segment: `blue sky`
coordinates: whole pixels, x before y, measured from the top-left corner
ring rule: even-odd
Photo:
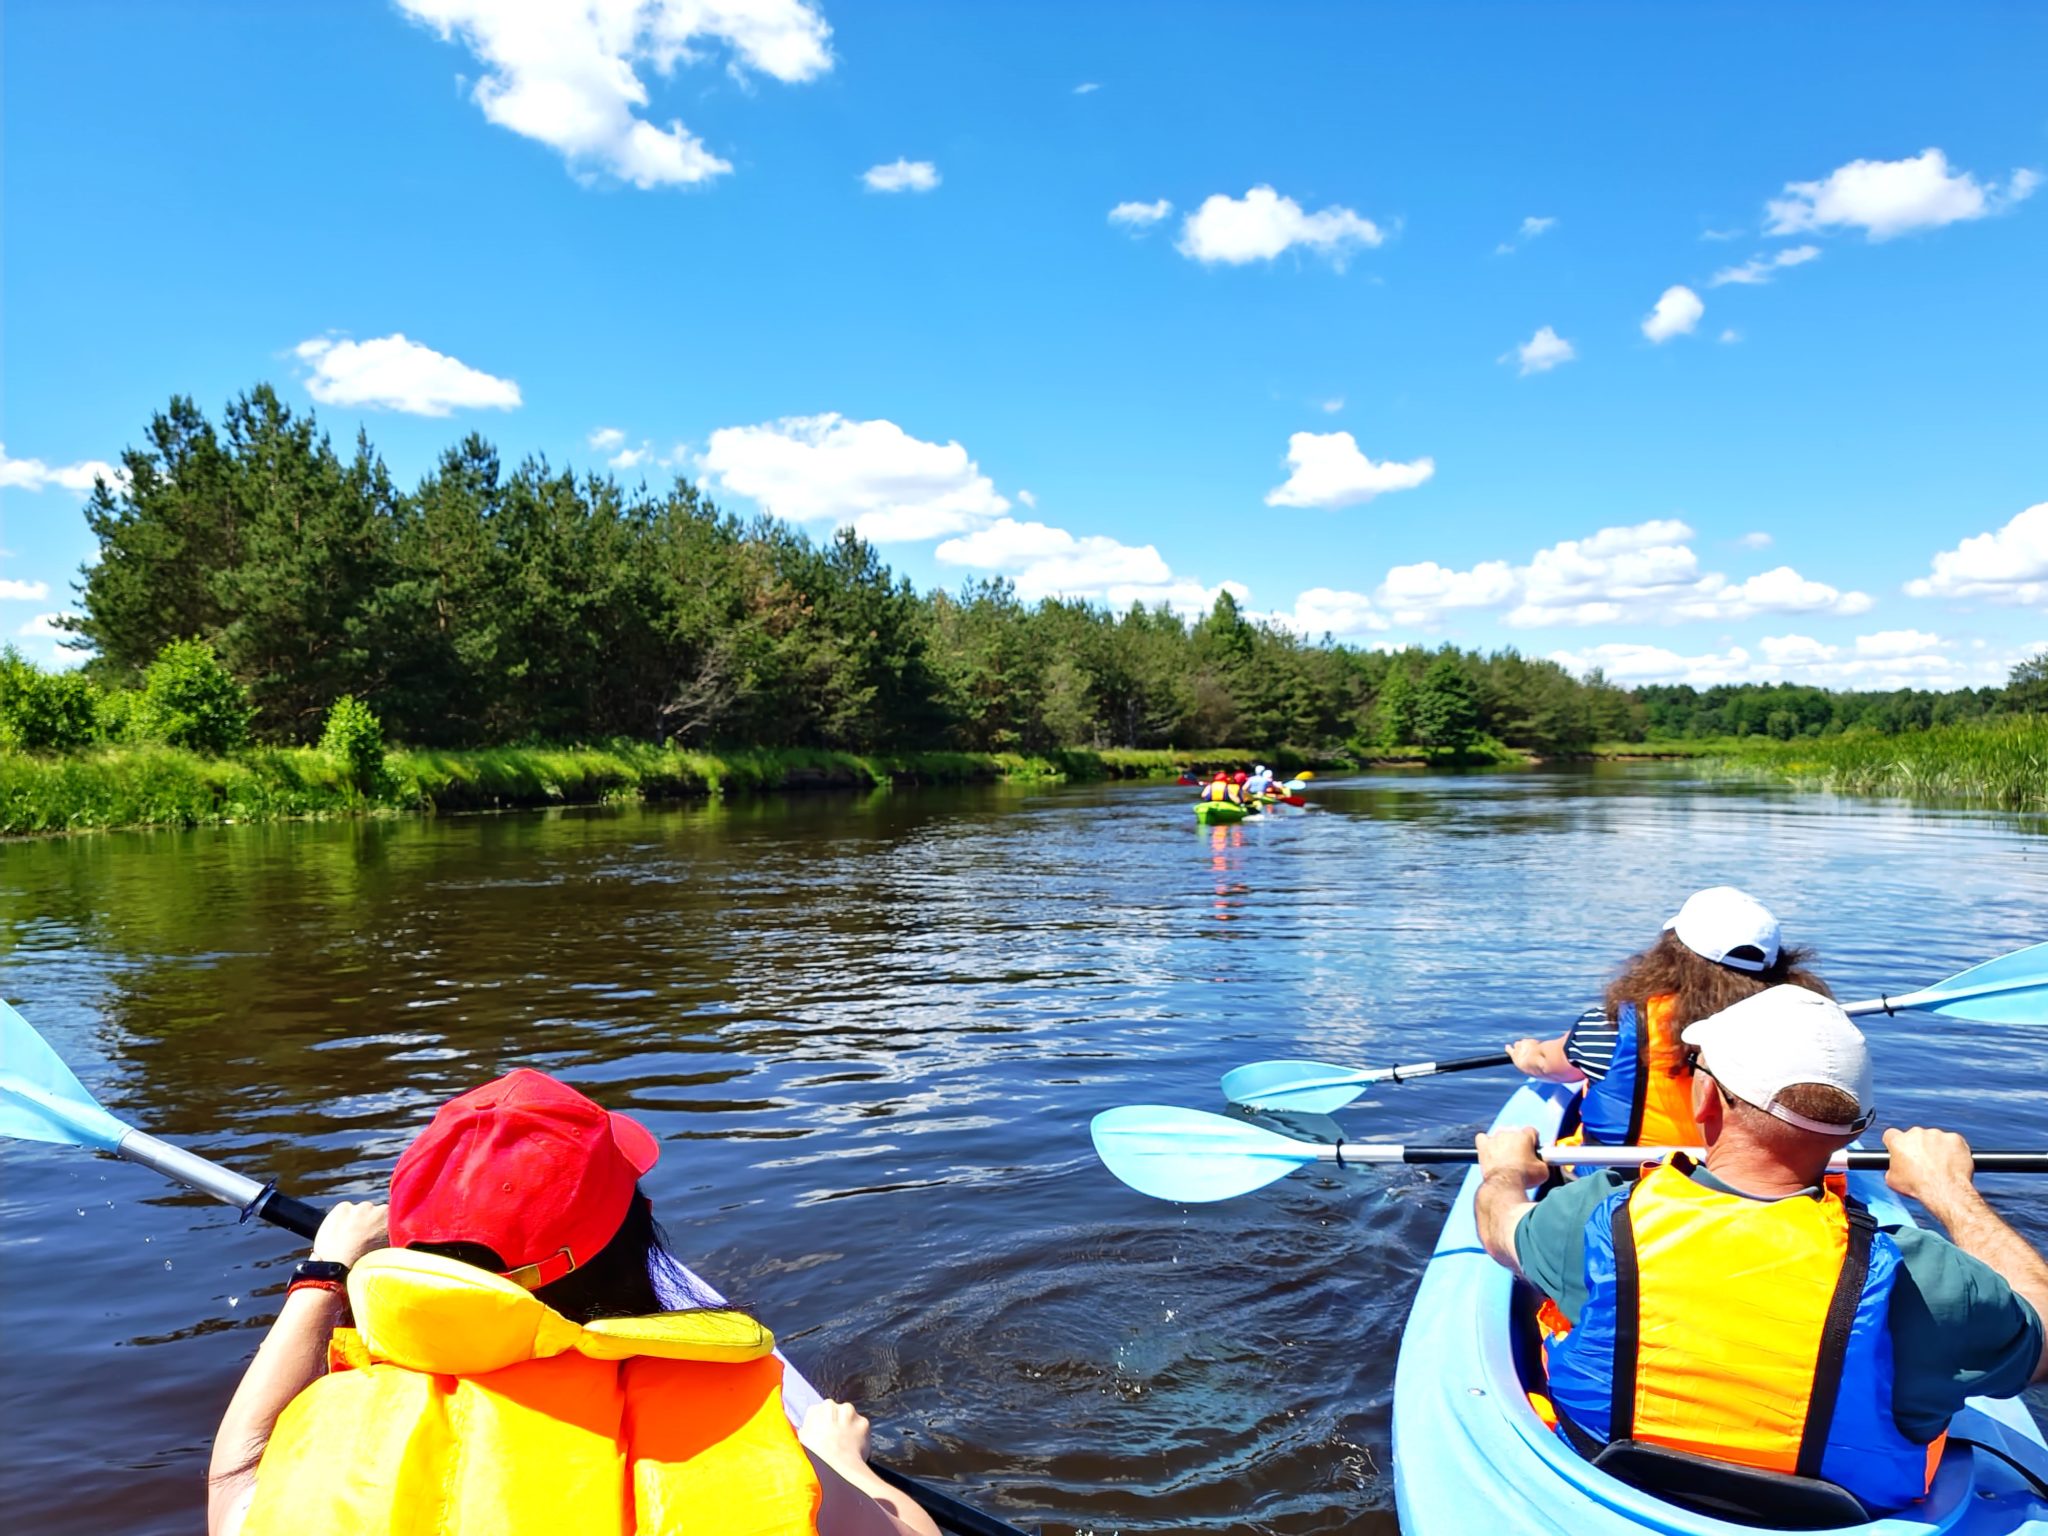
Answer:
[[[819,532],[852,521],[922,585],[1002,572],[1022,589],[1202,605],[1227,581],[1255,612],[1366,644],[1511,645],[1630,681],[1790,678],[1847,687],[1990,682],[2048,637],[2048,187],[2048,10],[2019,6],[899,5],[873,0],[390,0],[312,7],[183,0],[53,0],[8,8],[0,633],[40,657],[90,543],[78,511],[95,463],[114,462],[174,391],[208,409],[267,379],[346,444],[361,424],[407,484],[460,434],[657,484],[682,471],[736,509],[766,508]]]

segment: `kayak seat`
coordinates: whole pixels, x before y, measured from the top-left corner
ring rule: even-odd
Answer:
[[[1818,1530],[1865,1524],[1873,1517],[1856,1497],[1835,1483],[1725,1463],[1662,1446],[1635,1441],[1619,1441],[1603,1447],[1593,1458],[1593,1466],[1626,1483],[1695,1512],[1731,1521],[1782,1530]]]

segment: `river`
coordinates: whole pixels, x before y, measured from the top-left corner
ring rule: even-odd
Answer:
[[[875,1417],[878,1452],[1013,1519],[1057,1533],[1192,1529],[1297,1535],[1393,1529],[1388,1432],[1395,1352],[1421,1263],[1455,1186],[1422,1170],[1297,1175],[1229,1204],[1180,1209],[1126,1191],[1094,1161],[1085,1127],[1098,1109],[1138,1101],[1218,1108],[1217,1075],[1265,1055],[1376,1064],[1487,1051],[1515,1034],[1562,1028],[1693,887],[1733,881],[1764,897],[1845,998],[1911,989],[2048,934],[2048,821],[1704,783],[1665,765],[1483,776],[1385,776],[1316,784],[1309,811],[1202,831],[1172,787],[929,790],[732,804],[94,836],[0,845],[0,986],[115,1113],[311,1199],[371,1194],[437,1102],[516,1064],[541,1067],[648,1121],[665,1147],[648,1188],[680,1254],[757,1310],[811,1377]],[[0,1152],[0,1389],[8,1442],[0,1486],[11,1529],[53,1536],[191,1532],[216,1418],[274,1309],[295,1241],[106,1157],[10,1142]],[[1900,1020],[1875,1021],[1882,1121],[1944,1123],[1993,1145],[2048,1146],[2039,1031]],[[1353,1136],[1467,1140],[1507,1087],[1489,1072],[1378,1090],[1344,1116]],[[2048,1186],[2005,1178],[1986,1187],[2032,1238],[2048,1240]]]

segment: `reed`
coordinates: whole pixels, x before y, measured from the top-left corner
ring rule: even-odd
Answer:
[[[453,751],[393,750],[367,790],[355,787],[346,763],[313,748],[269,748],[218,758],[162,746],[105,746],[67,754],[0,753],[0,836],[154,826],[184,826],[368,814],[437,813],[590,804],[619,800],[678,800],[825,789],[870,789],[882,786],[1170,777],[1194,765],[1251,764],[1253,753],[1226,747],[1202,752],[1064,749],[1042,754],[935,752],[866,755],[814,749],[761,749],[699,752],[627,742],[592,746],[525,746]],[[1302,766],[1342,766],[1341,760],[1275,753],[1267,760],[1287,772]]]
[[[1838,736],[1783,742],[1752,738],[1723,746],[1707,763],[1709,771],[1728,776],[1772,779],[1849,794],[1883,795],[1978,804],[2018,810],[2048,810],[2048,716],[2018,714],[1893,735],[1850,732]]]

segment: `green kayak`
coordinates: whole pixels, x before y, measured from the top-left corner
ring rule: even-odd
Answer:
[[[1195,803],[1194,810],[1197,820],[1205,824],[1216,824],[1242,821],[1247,815],[1247,809],[1239,804],[1227,801],[1204,801]]]

